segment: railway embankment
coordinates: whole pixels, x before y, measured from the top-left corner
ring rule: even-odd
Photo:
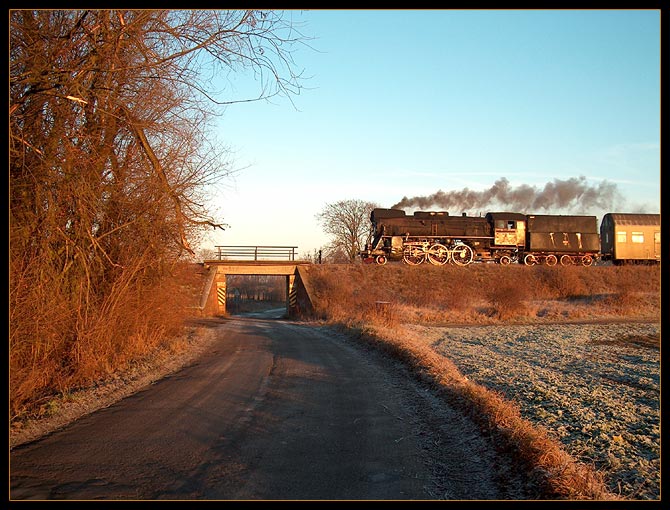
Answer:
[[[363,321],[379,312],[378,303],[385,303],[384,314],[398,323],[455,324],[543,323],[598,320],[627,321],[660,321],[661,266],[625,266],[597,265],[589,267],[575,266],[537,266],[485,264],[472,264],[468,266],[409,266],[402,263],[390,263],[383,266],[372,264],[337,264],[309,265],[301,268],[301,277],[307,283],[315,317],[331,320]]]

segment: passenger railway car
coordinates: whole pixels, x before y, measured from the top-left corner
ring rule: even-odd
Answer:
[[[633,264],[647,264],[660,263],[661,250],[660,245],[660,214],[607,213],[603,218],[600,229],[601,253],[603,260],[610,260],[614,265]]]

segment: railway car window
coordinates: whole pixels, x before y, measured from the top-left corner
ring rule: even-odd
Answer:
[[[658,244],[660,244],[660,232],[654,232],[654,242]]]
[[[617,233],[617,243],[626,243],[627,239],[627,233],[624,231],[620,231],[618,232]]]
[[[513,220],[496,220],[495,223],[495,228],[498,229],[515,229],[516,227],[516,222]]]
[[[642,232],[632,232],[631,237],[631,241],[634,243],[644,243],[644,233]]]

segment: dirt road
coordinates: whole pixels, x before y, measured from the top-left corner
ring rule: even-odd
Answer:
[[[282,320],[240,318],[215,324],[217,337],[212,349],[191,365],[113,405],[85,417],[37,441],[16,447],[10,454],[10,499],[98,499],[113,500],[192,499],[196,500],[409,499],[526,499],[526,481],[478,430],[476,426],[409,378],[400,366],[348,341],[346,337]]]

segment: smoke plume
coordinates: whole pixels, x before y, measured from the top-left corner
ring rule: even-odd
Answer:
[[[486,212],[498,209],[510,212],[529,213],[559,213],[560,211],[585,214],[590,210],[597,209],[605,211],[615,210],[623,200],[615,183],[603,181],[595,185],[589,185],[584,176],[562,180],[556,179],[552,182],[546,183],[542,189],[524,184],[512,188],[505,177],[498,179],[490,189],[482,191],[474,191],[466,188],[462,190],[445,192],[440,190],[431,195],[425,196],[405,197],[391,208],[398,209],[416,209],[423,210],[438,209],[453,212],[482,211]]]

